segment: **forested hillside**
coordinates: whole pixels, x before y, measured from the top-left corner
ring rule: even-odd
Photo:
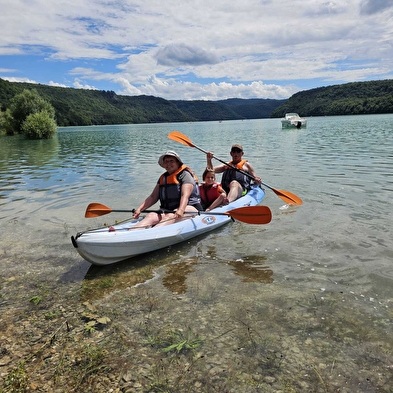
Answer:
[[[151,96],[140,96],[136,97],[128,96],[120,96],[111,91],[88,90],[58,87],[53,87],[45,85],[22,83],[13,83],[0,79],[0,102],[2,110],[8,107],[13,96],[21,92],[25,89],[36,89],[39,94],[50,102],[55,109],[56,113],[56,118],[58,126],[81,125],[93,125],[139,123],[164,122],[189,121],[192,120],[169,101],[159,98]]]
[[[360,82],[318,88],[300,92],[294,95],[271,113],[271,117],[281,117],[290,112],[296,112],[305,117],[310,116],[349,115],[366,114],[370,114],[393,113],[393,80],[380,80],[382,81]]]
[[[10,106],[11,99],[25,89],[35,89],[44,98],[50,102],[55,109],[57,122],[59,126],[146,123],[226,120],[269,117],[272,110],[282,104],[286,100],[269,100],[261,99],[232,101],[228,100],[219,102],[207,101],[171,101],[152,96],[121,96],[112,91],[89,90],[57,87],[35,84],[10,82],[0,79],[0,106],[3,111]]]
[[[296,112],[303,116],[317,116],[386,113],[393,113],[393,80],[387,80],[367,82],[359,82],[318,88],[300,92],[285,100],[261,99],[231,99],[216,101],[200,101],[167,100],[152,96],[121,96],[112,91],[89,90],[57,87],[35,84],[10,82],[0,79],[0,106],[2,111],[9,107],[12,97],[26,89],[36,89],[39,94],[50,102],[55,109],[58,126],[143,123],[206,121],[267,118],[272,117],[281,117],[290,112]]]

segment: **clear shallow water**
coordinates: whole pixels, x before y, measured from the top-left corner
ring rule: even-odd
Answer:
[[[144,333],[161,335],[165,330],[185,331],[189,328],[205,340],[198,363],[204,376],[215,374],[215,381],[228,381],[230,388],[216,391],[282,391],[293,387],[293,391],[391,392],[393,275],[392,216],[390,197],[393,187],[393,115],[309,118],[307,129],[282,131],[279,119],[209,123],[133,125],[60,129],[56,138],[48,141],[27,141],[18,137],[0,137],[0,340],[14,363],[31,355],[31,338],[41,337],[43,344],[48,338],[45,332],[52,332],[67,319],[75,324],[66,350],[59,344],[58,349],[67,353],[77,352],[77,342],[107,347],[129,360],[126,368],[114,369],[111,387],[115,388],[125,371],[137,376],[144,367],[166,366],[173,380],[185,373],[172,368],[174,359],[147,345]],[[243,143],[246,155],[266,184],[294,193],[303,199],[303,206],[288,208],[269,188],[263,203],[271,208],[274,220],[267,225],[249,225],[236,222],[198,239],[109,267],[97,268],[82,260],[71,245],[70,236],[79,231],[126,218],[117,212],[95,219],[84,219],[84,212],[90,202],[101,202],[114,209],[133,209],[148,195],[162,170],[156,162],[164,150],[173,149],[201,176],[206,164],[203,152],[170,141],[166,135],[176,128],[204,150],[212,150],[218,158],[227,159],[232,142]],[[86,301],[95,305],[100,315],[109,315],[113,321],[106,330],[87,336],[84,330]],[[52,346],[47,348],[38,372],[36,358],[31,362],[32,378],[48,373],[48,382],[63,356],[50,358],[55,350]],[[38,295],[43,301],[35,308],[28,300]],[[125,335],[133,341],[125,354]],[[273,352],[280,364],[267,361]],[[271,378],[264,384],[259,382],[266,374]],[[235,369],[232,380],[226,373]]]
[[[231,143],[240,142],[244,146],[245,154],[265,183],[275,188],[290,191],[301,197],[304,203],[301,207],[287,207],[269,188],[264,203],[273,211],[273,220],[269,225],[257,226],[235,223],[197,242],[200,247],[214,247],[218,260],[239,259],[252,255],[263,257],[267,267],[273,271],[273,279],[294,281],[303,286],[319,287],[325,289],[340,286],[355,292],[374,291],[390,297],[393,277],[392,214],[390,199],[393,188],[393,115],[309,118],[307,129],[282,131],[278,119],[224,122],[108,126],[59,129],[56,139],[45,141],[30,141],[17,137],[0,137],[0,223],[2,227],[2,246],[8,255],[28,255],[41,247],[54,251],[53,258],[59,260],[65,269],[88,265],[76,255],[69,241],[69,235],[83,229],[124,217],[114,214],[92,220],[85,220],[84,211],[89,202],[98,201],[116,209],[133,209],[149,193],[162,170],[156,163],[160,154],[167,149],[175,149],[200,177],[205,167],[205,155],[197,149],[184,146],[168,139],[166,134],[175,129],[185,134],[202,149],[213,151],[217,157],[227,160]],[[41,260],[41,269],[45,271],[45,261]],[[6,265],[12,264],[11,257]]]

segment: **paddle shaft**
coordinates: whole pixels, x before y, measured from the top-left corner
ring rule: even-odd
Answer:
[[[259,183],[270,189],[278,196],[282,199],[288,204],[301,205],[303,201],[299,197],[294,194],[284,190],[278,190],[272,187],[265,183],[261,182]],[[207,152],[194,144],[188,137],[184,135],[177,131],[172,131],[168,136],[168,138],[185,145],[191,147],[195,148],[207,154]],[[248,173],[235,166],[224,161],[218,158],[213,155],[212,157],[227,166],[241,173],[255,181],[256,181],[255,177]]]
[[[196,215],[204,214],[209,215],[223,215],[231,217],[232,219],[251,224],[266,224],[270,222],[272,215],[270,209],[266,206],[245,206],[241,207],[235,208],[225,212],[199,211],[186,211],[185,214]],[[112,209],[100,203],[95,202],[89,204],[86,210],[85,217],[88,218],[93,218],[108,214],[112,212],[126,212],[135,213],[135,209],[130,210],[118,209]],[[174,213],[174,211],[164,210],[144,210],[143,213],[148,213],[152,212],[157,213]]]
[[[230,211],[228,212],[221,212],[201,211],[185,211],[184,214],[193,214],[198,215],[202,214],[213,215],[223,215],[230,216]],[[102,211],[102,215],[107,214],[112,212],[131,213],[135,213],[136,209],[129,210],[117,209],[111,209],[106,212]],[[141,213],[158,213],[156,214],[165,213],[174,213],[177,211],[169,210],[150,210],[149,209],[141,211]],[[90,209],[93,210],[95,209]]]
[[[235,166],[228,163],[213,155],[213,158],[227,166],[239,172],[255,181],[255,177],[248,173],[240,169]],[[201,148],[193,144],[194,147],[204,153],[207,154],[208,152]],[[274,188],[270,186],[265,183],[261,182],[261,184],[268,188],[272,190],[276,190]]]

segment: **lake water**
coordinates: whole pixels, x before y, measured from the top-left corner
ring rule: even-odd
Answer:
[[[307,129],[281,130],[280,119],[141,125],[127,125],[60,128],[55,139],[38,141],[14,137],[0,136],[0,201],[1,251],[0,274],[3,284],[3,294],[12,294],[11,281],[15,283],[14,290],[28,287],[29,279],[42,281],[74,291],[85,290],[85,282],[105,277],[112,277],[112,287],[98,296],[103,303],[105,296],[123,291],[148,264],[155,267],[155,280],[147,281],[142,277],[138,283],[157,293],[170,293],[192,298],[200,296],[203,286],[225,286],[230,300],[240,308],[245,304],[261,304],[268,295],[277,302],[286,300],[296,303],[296,299],[335,299],[337,311],[345,303],[341,316],[352,312],[355,326],[383,321],[384,340],[392,336],[393,278],[393,215],[391,199],[393,190],[393,115],[355,116],[308,118]],[[219,159],[228,160],[231,143],[242,143],[247,158],[267,185],[297,194],[304,201],[302,206],[289,207],[272,191],[266,188],[266,196],[262,203],[270,207],[274,219],[267,225],[252,225],[236,222],[205,236],[175,247],[99,270],[82,259],[73,248],[69,238],[76,232],[127,218],[117,212],[95,219],[84,219],[84,212],[89,202],[100,202],[114,209],[134,209],[149,194],[162,170],[157,163],[158,157],[166,150],[175,150],[200,177],[206,165],[205,156],[201,151],[177,143],[167,138],[168,133],[177,130],[188,136],[197,146],[214,152]],[[4,308],[18,307],[24,297],[19,292],[0,304]],[[219,315],[221,306],[215,299],[208,304]]]

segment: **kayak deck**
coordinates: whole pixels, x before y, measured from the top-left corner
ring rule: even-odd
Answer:
[[[197,213],[173,224],[137,230],[130,230],[140,220],[133,220],[112,226],[79,233],[75,236],[71,236],[72,243],[80,255],[86,260],[95,265],[106,265],[114,263],[142,254],[180,243],[218,228],[228,223],[232,220],[230,216],[224,213],[235,208],[249,206],[254,206],[261,202],[265,194],[264,190],[259,187],[253,187],[246,195],[233,202],[228,205],[214,209],[210,212]]]

